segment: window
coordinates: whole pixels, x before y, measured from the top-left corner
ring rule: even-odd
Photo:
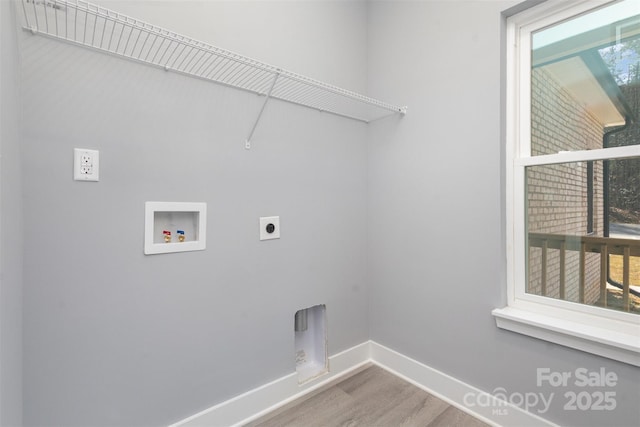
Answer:
[[[500,327],[640,366],[640,285],[635,272],[640,276],[640,177],[640,138],[640,17],[635,0],[613,2],[576,1],[546,3],[509,18],[507,23],[506,176],[508,306],[493,312]]]

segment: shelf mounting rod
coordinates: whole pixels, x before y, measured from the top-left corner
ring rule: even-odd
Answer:
[[[280,73],[276,73],[274,77],[273,81],[266,95],[265,99],[261,108],[254,124],[249,134],[249,135],[245,141],[245,149],[249,150],[251,147],[251,140],[258,124],[263,113],[265,109],[266,105],[270,98],[273,90],[280,75]]]

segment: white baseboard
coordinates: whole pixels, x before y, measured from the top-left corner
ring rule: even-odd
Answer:
[[[373,363],[381,367],[469,414],[491,425],[497,426],[538,427],[557,427],[557,425],[549,421],[489,394],[457,379],[421,363],[375,342],[370,341],[371,358]],[[475,402],[492,403],[489,405],[479,405]],[[467,402],[473,403],[473,408],[465,403],[465,395]]]
[[[370,362],[370,343],[366,342],[329,357],[330,372],[312,381],[299,386],[297,376],[295,372],[228,400],[171,425],[170,427],[190,427],[199,426],[216,427],[237,426],[245,424],[313,391],[342,376]]]
[[[383,368],[454,406],[491,425],[509,427],[541,426],[558,427],[551,422],[507,402],[499,400],[489,394],[459,380],[372,341],[371,340],[329,357],[330,373],[303,385],[298,385],[297,374],[293,373],[226,401],[169,426],[172,427],[184,427],[205,426],[209,427],[240,426],[265,415],[357,369],[367,363],[373,363]],[[471,407],[465,404],[465,395],[468,401],[492,402],[491,406],[475,405]]]

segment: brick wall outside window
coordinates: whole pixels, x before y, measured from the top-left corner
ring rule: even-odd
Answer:
[[[602,148],[604,126],[582,106],[574,100],[568,92],[558,85],[550,73],[539,67],[532,71],[532,142],[532,155],[537,155],[580,150]],[[587,162],[529,167],[527,173],[528,203],[528,232],[534,232],[581,236],[587,234],[588,211],[587,202]],[[593,235],[603,236],[603,178],[602,162],[594,162]],[[600,254],[588,253],[586,257],[585,282],[585,303],[592,304],[599,298]],[[569,250],[566,255],[566,300],[578,302],[579,264],[579,252]],[[527,293],[541,294],[541,248],[530,248],[528,269],[529,273]],[[547,261],[547,296],[559,298],[559,250],[549,250]]]

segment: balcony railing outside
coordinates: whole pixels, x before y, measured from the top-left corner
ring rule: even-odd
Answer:
[[[550,249],[555,249],[559,251],[559,299],[566,299],[566,262],[567,251],[579,251],[579,303],[585,303],[586,273],[586,253],[600,253],[600,295],[598,304],[607,307],[608,255],[621,255],[623,259],[623,289],[622,302],[624,311],[630,311],[630,257],[640,256],[640,239],[630,239],[573,235],[565,235],[542,233],[529,233],[529,246],[541,248],[541,294],[547,297],[547,268]]]

